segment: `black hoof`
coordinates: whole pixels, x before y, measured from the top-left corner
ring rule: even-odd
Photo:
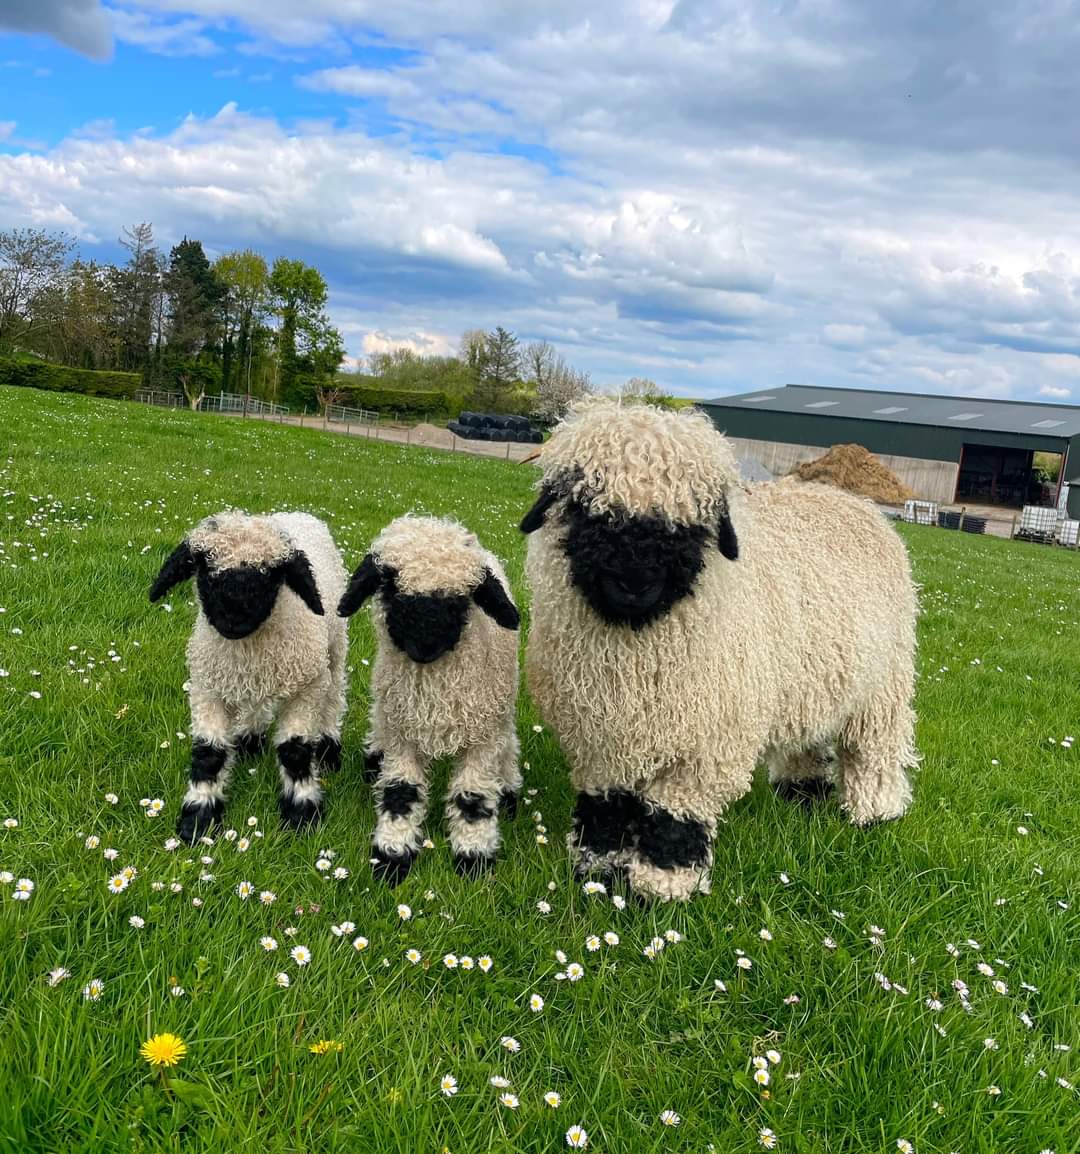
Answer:
[[[327,736],[323,736],[317,742],[314,753],[315,760],[323,770],[339,770],[341,763],[341,740]]]
[[[826,798],[831,795],[835,788],[834,783],[826,778],[817,777],[797,780],[787,779],[780,779],[772,785],[777,796],[789,801],[804,805],[811,805]]]
[[[454,854],[454,869],[461,877],[475,880],[487,873],[495,866],[496,859],[493,855],[473,854]]]
[[[310,799],[298,802],[292,799],[281,797],[279,801],[279,808],[282,826],[287,829],[298,830],[309,828],[318,824],[321,819],[321,811],[319,805]]]
[[[248,759],[260,757],[267,747],[267,733],[252,732],[241,735],[237,740],[235,746],[237,759]]]
[[[393,888],[399,885],[408,875],[416,857],[415,853],[408,852],[400,855],[390,854],[375,846],[372,855],[372,871],[375,879]]]
[[[376,782],[381,771],[384,756],[382,751],[367,751],[365,754],[363,777],[365,782],[372,785]]]
[[[220,819],[223,807],[220,803],[208,806],[184,805],[176,829],[176,836],[188,844],[193,844],[201,837],[209,832]]]
[[[500,813],[509,820],[514,820],[517,815],[519,804],[519,793],[505,789],[500,795],[499,804]]]

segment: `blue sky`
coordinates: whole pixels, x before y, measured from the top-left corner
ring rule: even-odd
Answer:
[[[113,257],[121,226],[149,219],[161,244],[196,235],[212,254],[246,245],[315,262],[331,282],[331,310],[353,357],[402,343],[431,353],[453,350],[463,329],[505,324],[526,339],[546,338],[604,387],[643,374],[684,395],[711,396],[790,381],[1058,400],[1080,399],[1080,4],[1073,0],[868,4],[851,0],[548,0],[535,3],[332,0],[0,0],[0,223],[67,229],[87,256]]]

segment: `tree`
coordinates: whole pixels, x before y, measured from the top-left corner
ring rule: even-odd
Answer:
[[[278,361],[280,396],[290,398],[295,392],[301,367],[299,363],[297,343],[298,333],[313,326],[325,307],[327,296],[326,282],[316,268],[305,265],[302,261],[278,258],[274,263],[269,280],[269,290],[273,308],[280,321],[278,336]]]
[[[497,409],[521,376],[521,354],[516,336],[499,325],[486,339],[476,392],[477,404],[483,408]]]
[[[167,333],[169,352],[174,358],[195,358],[213,344],[219,317],[218,309],[224,289],[213,270],[200,241],[185,238],[170,251],[167,281],[169,304]]]
[[[555,422],[564,415],[572,403],[593,390],[589,375],[572,369],[562,356],[546,341],[532,343],[526,348],[524,359],[526,373],[536,392],[536,415],[544,421]]]
[[[0,231],[0,348],[11,345],[20,334],[28,334],[35,326],[32,314],[34,303],[62,277],[68,256],[75,243],[64,233],[50,233],[45,230],[26,228]]]
[[[163,289],[162,281],[164,268],[161,253],[154,245],[151,223],[142,222],[129,229],[125,227],[118,243],[131,254],[124,269],[114,269],[110,281],[117,306],[120,347],[119,367],[131,370],[144,370],[149,359],[149,348],[156,302]]]
[[[265,314],[268,302],[269,272],[265,259],[253,250],[247,249],[223,254],[214,265],[215,273],[223,287],[221,302],[223,339],[222,348],[222,391],[230,391],[233,361],[237,362],[242,391],[251,393],[251,372],[255,343],[255,329]]]

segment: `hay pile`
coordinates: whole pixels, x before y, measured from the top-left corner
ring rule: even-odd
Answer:
[[[438,427],[429,423],[420,423],[412,428],[409,439],[412,444],[422,445],[447,449],[451,448],[453,441],[453,436],[448,429]]]
[[[913,498],[915,494],[900,482],[897,477],[863,446],[856,444],[833,445],[821,458],[798,465],[794,472],[802,480],[826,483],[883,504],[896,505]]]

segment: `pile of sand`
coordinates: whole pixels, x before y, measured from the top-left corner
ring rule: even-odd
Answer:
[[[413,427],[409,435],[409,440],[411,444],[428,446],[447,449],[452,448],[453,434],[447,429],[438,427],[429,423],[421,423]]]
[[[915,496],[896,476],[865,448],[857,444],[833,445],[821,458],[798,465],[794,472],[802,480],[826,483],[883,504],[899,505]]]

